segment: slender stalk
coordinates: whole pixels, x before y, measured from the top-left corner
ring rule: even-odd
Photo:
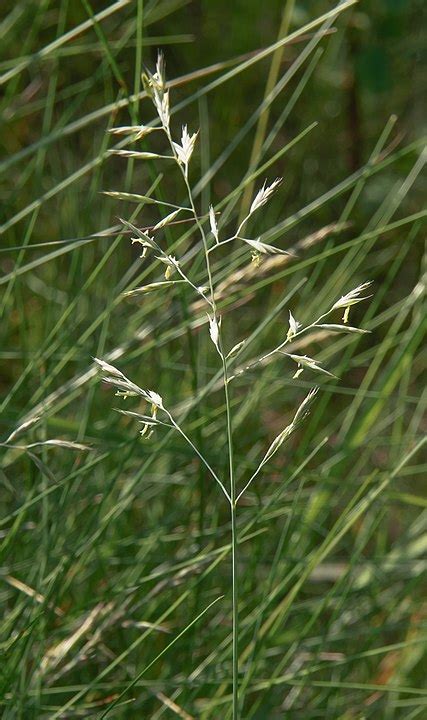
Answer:
[[[229,396],[227,363],[222,341],[221,327],[218,322],[219,334],[219,345],[222,362],[227,424],[227,437],[229,464],[231,522],[232,576],[232,683],[233,687],[232,714],[233,720],[239,720],[238,673],[238,588],[237,565],[237,544],[236,513],[237,506],[236,501],[236,491],[234,475],[231,409]],[[217,312],[210,264],[209,251],[204,230],[200,222],[193,200],[191,190],[186,173],[182,172],[186,185],[190,202],[198,228],[202,237],[204,247],[211,299],[214,316],[217,319]]]
[[[214,317],[217,321],[219,334],[219,346],[222,364],[227,425],[227,436],[229,467],[230,491],[228,498],[230,503],[231,517],[232,580],[232,699],[232,720],[239,720],[238,654],[238,592],[237,559],[238,548],[237,533],[237,519],[236,514],[237,510],[233,455],[231,408],[229,395],[227,363],[222,341],[221,325],[218,321],[208,244],[203,226],[200,221],[194,202],[187,171],[183,169],[177,157],[170,132],[165,128],[171,147],[185,183],[190,204],[196,224],[201,236],[203,245],[211,300],[211,305]]]
[[[172,415],[167,411],[165,410],[173,426],[186,441],[191,447],[219,485],[228,501],[231,502],[231,499],[224,485],[201,452],[198,449],[174,419]]]
[[[232,434],[231,407],[229,397],[227,364],[224,351],[220,344],[223,368],[224,384],[227,424],[227,433],[229,456],[230,496],[231,522],[232,578],[232,671],[233,693],[233,720],[238,720],[240,716],[239,711],[238,658],[238,635],[239,631],[238,612],[238,582],[237,563],[238,551],[237,528],[237,513],[236,490],[234,473],[233,450]]]

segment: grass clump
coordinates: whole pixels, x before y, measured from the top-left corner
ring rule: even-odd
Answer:
[[[339,151],[344,142],[338,117],[332,133],[322,130],[323,101],[316,95],[340,65],[343,37],[354,30],[351,1],[327,8],[319,18],[295,12],[296,4],[287,2],[277,42],[269,38],[263,49],[213,64],[179,75],[179,47],[189,36],[162,33],[177,3],[115,3],[99,12],[86,1],[78,12],[61,2],[50,14],[37,8],[32,34],[18,53],[19,8],[6,17],[12,58],[2,64],[8,156],[1,165],[5,180],[17,187],[1,221],[7,255],[2,251],[2,442],[1,590],[3,603],[1,705],[4,718],[246,718],[412,718],[423,717],[425,633],[422,599],[425,500],[422,491],[425,397],[421,385],[425,269],[420,238],[425,212],[418,207],[423,142],[396,134],[396,117],[386,117],[363,162],[346,176]],[[178,76],[167,82],[162,57],[140,78],[141,60],[149,43],[176,46],[169,63]],[[249,76],[259,90],[243,113],[237,101]],[[23,91],[30,71],[41,84],[40,96]],[[335,165],[326,165],[332,147]]]

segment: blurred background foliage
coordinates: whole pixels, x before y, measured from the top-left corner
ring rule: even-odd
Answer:
[[[333,181],[365,163],[388,118],[397,114],[399,131],[406,139],[418,137],[423,121],[425,86],[423,82],[425,50],[425,6],[421,0],[364,0],[348,11],[338,22],[336,31],[324,45],[324,54],[310,82],[310,89],[297,103],[287,124],[274,142],[277,147],[311,119],[319,120],[319,128],[278,170],[287,174],[287,202],[301,202],[328,188]],[[5,154],[12,154],[100,106],[133,89],[135,69],[134,3],[129,3],[102,22],[102,32],[109,41],[105,47],[92,28],[44,59],[37,59],[37,51],[63,33],[85,21],[89,13],[84,2],[7,2],[3,3],[2,53],[4,70],[21,55],[33,55],[29,68],[3,87],[2,144]],[[255,0],[202,2],[175,0],[146,4],[144,62],[154,63],[158,46],[165,47],[169,74],[176,77],[266,46],[276,39],[283,11],[283,2],[271,0],[266,7]],[[212,156],[218,155],[262,99],[269,62],[269,58],[209,95],[204,112],[209,115],[209,137]],[[64,171],[76,168],[72,157],[85,158],[101,146],[105,124],[103,120],[90,125],[86,131],[72,133],[56,158],[48,157],[44,161],[62,163]],[[295,2],[290,25],[291,31],[332,8],[331,2]],[[236,149],[221,180],[229,188],[236,184],[240,165],[248,150],[249,138]],[[21,206],[25,183],[20,193],[9,194],[3,189],[3,211],[6,218]],[[284,50],[283,71],[295,59],[303,42]],[[276,120],[293,84],[273,106],[272,118]],[[90,7],[93,13],[104,11],[109,4],[91,1]],[[382,196],[387,179],[382,176],[377,193]],[[49,188],[46,175],[41,185],[40,191]],[[174,97],[180,99],[188,92],[184,89]]]
[[[0,398],[2,441],[22,420],[42,416],[24,437],[30,442],[59,437],[89,444],[95,452],[78,454],[62,449],[6,449],[1,468],[4,515],[0,526],[4,665],[2,686],[4,718],[99,717],[137,675],[209,602],[225,592],[227,601],[194,628],[132,689],[111,716],[127,718],[180,716],[186,718],[229,718],[228,516],[199,466],[177,437],[157,435],[148,445],[139,441],[137,428],[110,409],[119,402],[96,379],[91,356],[110,356],[134,380],[158,390],[184,414],[188,397],[200,398],[187,417],[188,429],[215,466],[226,473],[221,395],[210,388],[217,366],[193,297],[178,292],[130,303],[121,293],[159,275],[117,230],[94,236],[133,214],[144,227],[160,218],[155,207],[121,203],[100,193],[106,189],[153,194],[175,203],[185,197],[177,174],[160,163],[128,163],[107,153],[115,141],[106,128],[152,120],[153,108],[141,99],[140,62],[153,67],[159,46],[165,51],[168,79],[182,78],[171,93],[176,134],[182,122],[201,132],[191,177],[202,213],[238,188],[247,172],[272,55],[223,82],[218,79],[276,40],[285,14],[290,33],[335,7],[335,2],[260,0],[2,0],[0,12],[0,312]],[[249,335],[267,315],[270,322],[252,348],[255,355],[286,333],[288,308],[304,323],[360,282],[374,280],[374,300],[350,317],[373,332],[360,339],[316,336],[301,351],[320,356],[342,381],[325,384],[309,421],[254,488],[241,510],[241,535],[256,534],[242,545],[242,650],[248,687],[244,718],[413,719],[425,711],[425,613],[423,579],[425,572],[425,457],[417,449],[425,430],[423,275],[425,271],[422,210],[426,187],[421,153],[425,128],[426,4],[420,0],[362,0],[342,14],[290,78],[271,105],[266,132],[272,136],[259,165],[291,145],[255,182],[282,176],[285,182],[250,231],[273,229],[275,243],[288,248],[329,225],[345,221],[301,250],[296,262],[230,285],[221,298],[229,346]],[[240,482],[317,378],[292,382],[289,367],[270,365],[235,388],[235,436]],[[218,284],[251,267],[249,257],[235,248],[219,257],[215,269]],[[290,71],[314,35],[312,30],[283,50],[277,79]],[[171,227],[164,239],[180,256],[194,250],[194,238]],[[151,135],[143,148],[164,150],[161,140]],[[239,204],[231,208],[226,228],[235,227]],[[208,182],[199,182],[215,162],[218,168]],[[288,594],[311,567],[295,598]],[[203,267],[195,261],[192,271],[204,283]]]

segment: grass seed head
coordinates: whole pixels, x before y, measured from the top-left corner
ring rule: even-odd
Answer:
[[[304,368],[308,368],[312,370],[335,378],[336,376],[320,366],[320,362],[308,356],[304,355],[299,355],[288,353],[281,353],[289,357],[298,364],[298,369],[293,377],[298,377],[302,372]]]
[[[136,141],[141,139],[152,132],[158,128],[142,125],[136,125],[134,126],[122,126],[108,129],[108,132],[115,135],[124,136],[132,136],[131,139],[132,141]]]
[[[95,357],[94,361],[98,366],[103,373],[107,373],[112,376],[116,377],[125,378],[124,374],[118,369],[114,366],[107,362]]]
[[[218,228],[214,209],[212,205],[210,205],[209,212],[210,229],[215,239],[217,244],[219,244],[219,239]]]
[[[295,320],[293,316],[291,311],[289,309],[289,327],[287,335],[287,340],[289,340],[297,334],[301,326],[301,323]]]
[[[332,309],[347,308],[358,303],[370,298],[372,295],[361,297],[360,295],[371,286],[372,282],[368,281],[358,286],[340,298],[332,307]]]
[[[183,125],[182,129],[181,144],[173,142],[173,146],[178,158],[178,160],[184,167],[187,173],[189,164],[194,148],[196,139],[198,134],[197,132],[190,136],[188,132],[187,125]]]
[[[262,188],[258,192],[255,197],[250,207],[249,215],[252,215],[256,210],[265,205],[278,186],[282,182],[282,178],[276,178],[271,185],[267,186],[265,181]]]
[[[221,319],[217,320],[215,316],[208,316],[209,324],[209,331],[210,337],[218,352],[221,356],[221,352],[219,344],[219,330],[221,322]]]

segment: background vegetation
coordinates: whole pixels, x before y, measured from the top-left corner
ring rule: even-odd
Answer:
[[[178,436],[159,431],[144,443],[135,424],[112,410],[119,402],[98,380],[91,356],[110,359],[139,384],[160,391],[218,472],[226,474],[224,409],[215,379],[219,363],[208,337],[205,317],[186,289],[129,300],[122,292],[159,276],[119,229],[118,215],[145,226],[160,220],[155,206],[120,202],[100,191],[129,191],[181,203],[185,195],[177,173],[159,162],[124,161],[107,153],[119,140],[105,132],[109,127],[153,120],[153,108],[141,93],[141,63],[153,66],[158,46],[165,50],[176,132],[182,121],[201,133],[190,179],[202,214],[212,201],[235,226],[253,173],[261,169],[254,186],[283,175],[282,188],[251,228],[282,247],[298,249],[298,257],[255,268],[239,245],[217,258],[214,269],[228,346],[250,336],[243,364],[278,342],[287,332],[288,309],[303,323],[361,282],[374,280],[373,300],[354,309],[351,322],[372,331],[364,337],[314,333],[294,350],[316,356],[341,379],[324,381],[310,417],[252,486],[239,510],[242,686],[245,718],[413,719],[425,713],[425,604],[422,599],[426,549],[423,439],[425,435],[422,347],[425,330],[423,220],[422,198],[425,194],[422,84],[426,5],[419,0],[365,0],[347,9],[319,35],[310,27],[282,49],[259,60],[260,51],[333,9],[335,2],[128,0],[109,2],[54,0],[3,0],[0,19],[1,275],[0,401],[2,441],[26,421],[31,423],[3,448],[1,471],[1,693],[3,718],[229,718],[231,690],[229,516],[218,490]],[[317,378],[306,372],[294,381],[289,361],[274,361],[234,382],[233,396],[237,475],[240,486]],[[197,238],[176,225],[163,238],[179,257],[195,252]],[[225,595],[154,663],[155,658],[216,598]],[[52,439],[85,444],[91,451],[37,443]],[[193,276],[204,283],[203,266],[192,263]]]

